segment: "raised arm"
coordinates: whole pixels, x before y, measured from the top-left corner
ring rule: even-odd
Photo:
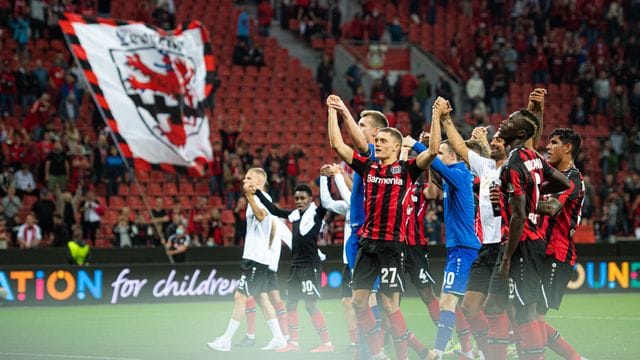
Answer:
[[[536,209],[536,213],[543,215],[554,216],[562,209],[562,205],[558,199],[551,197],[549,200],[539,201]]]
[[[247,185],[243,188],[248,204],[252,210],[254,215],[259,222],[261,222],[268,217],[268,212],[261,208],[255,200],[254,196],[256,191],[252,186]]]
[[[418,167],[425,169],[430,165],[437,156],[439,152],[441,137],[440,119],[444,114],[448,115],[450,108],[448,102],[439,96],[434,103],[433,108],[432,123],[429,140],[429,146],[427,150],[419,154],[416,158],[416,163]]]
[[[344,143],[340,129],[338,123],[337,114],[337,110],[330,107],[328,110],[328,133],[331,147],[347,164],[351,165],[353,160],[353,150],[349,146]]]
[[[456,153],[467,163],[469,163],[469,155],[468,157],[469,150],[465,144],[465,141],[457,130],[450,116],[448,114],[442,118],[442,127],[446,134],[449,143]]]
[[[328,186],[328,182],[329,178],[325,175],[320,176],[320,197],[322,206],[327,209],[333,212],[338,214],[345,215],[348,209],[347,203],[343,200],[337,201],[332,198]]]
[[[290,215],[293,210],[282,209],[273,204],[260,190],[256,190],[255,194],[260,200],[263,205],[267,208],[268,212],[277,217],[286,218]]]
[[[541,136],[543,132],[543,124],[544,102],[544,98],[547,92],[547,90],[543,88],[537,88],[530,94],[527,109],[533,113],[539,118],[540,124],[538,131],[535,134],[533,138],[533,144],[534,148],[538,146]]]
[[[341,197],[345,202],[349,207],[350,205],[350,201],[351,193],[350,188],[346,181],[346,178],[342,175],[341,171],[335,175],[334,176],[334,181]]]
[[[343,119],[347,132],[351,138],[359,152],[363,154],[369,150],[366,137],[353,117],[351,113],[340,97],[331,94],[327,99],[327,104],[329,108],[334,108]]]
[[[570,185],[570,180],[566,176],[556,169],[552,167],[550,177],[548,173],[545,176],[545,183],[542,184],[541,189],[541,193],[543,194],[558,193],[569,189]]]

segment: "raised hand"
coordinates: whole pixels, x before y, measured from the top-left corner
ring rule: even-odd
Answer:
[[[481,141],[487,141],[487,133],[488,135],[487,127],[477,127],[472,131],[471,138],[472,139],[473,139]]]
[[[330,108],[336,109],[337,111],[342,112],[348,111],[348,109],[340,97],[336,95],[329,95],[326,101],[327,106]]]

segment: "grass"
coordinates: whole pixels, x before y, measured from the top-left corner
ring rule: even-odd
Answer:
[[[310,354],[309,350],[320,343],[302,304],[299,305],[302,353],[282,354],[251,349],[234,348],[228,353],[219,353],[208,349],[205,343],[224,332],[232,306],[229,302],[166,304],[109,305],[65,307],[0,307],[0,360],[42,359],[139,360],[244,359],[353,359],[353,354],[346,351],[349,341],[340,302],[336,300],[322,300],[319,306],[324,313],[336,350],[334,354]],[[637,330],[640,326],[640,308],[637,294],[614,295],[569,295],[565,297],[561,311],[549,313],[548,319],[576,349],[589,359],[638,359],[640,347],[637,342]],[[416,298],[406,298],[401,305],[410,328],[428,347],[433,344],[435,330],[422,303]],[[269,338],[269,332],[259,313],[257,324],[258,345],[262,346]],[[245,331],[242,326],[233,341],[238,341]],[[548,350],[546,359],[561,359]]]

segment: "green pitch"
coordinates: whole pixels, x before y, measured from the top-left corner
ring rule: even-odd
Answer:
[[[334,354],[309,354],[309,350],[318,345],[319,340],[301,303],[299,307],[302,353],[280,354],[252,349],[232,348],[231,353],[219,353],[207,348],[206,343],[225,331],[232,303],[210,303],[61,307],[0,307],[0,359],[20,360],[31,359],[143,360],[247,359],[256,360],[279,359],[353,359],[353,354],[346,351],[349,341],[340,302],[336,300],[324,300],[319,305],[323,311],[336,349]],[[565,297],[561,312],[550,312],[548,319],[580,352],[590,359],[638,359],[640,352],[637,335],[640,324],[640,296],[636,294],[619,295],[574,295]],[[433,344],[435,328],[429,319],[425,307],[415,298],[406,298],[401,305],[410,328],[428,347]],[[257,324],[258,345],[263,346],[269,339],[268,329],[259,312]],[[234,343],[242,337],[244,330],[242,326],[235,337]],[[547,359],[559,359],[556,355],[547,350]],[[389,356],[395,357],[393,351],[388,351]]]

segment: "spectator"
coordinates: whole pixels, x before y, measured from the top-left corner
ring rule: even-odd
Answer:
[[[11,236],[9,231],[7,227],[7,223],[4,217],[0,217],[0,249],[6,249],[11,246],[12,241],[11,240]]]
[[[6,143],[8,147],[7,152],[7,162],[11,170],[15,172],[19,170],[23,166],[23,162],[25,157],[25,152],[24,139],[22,133],[13,131],[12,137],[7,139]]]
[[[383,17],[379,14],[378,9],[374,8],[370,16],[367,17],[366,25],[369,41],[374,42],[379,42],[383,34],[385,27],[385,21]]]
[[[114,225],[112,231],[114,238],[111,244],[115,247],[125,248],[126,247],[132,247],[133,239],[135,235],[131,224],[128,218],[124,216],[119,216],[118,223]]]
[[[36,218],[37,222],[40,227],[43,238],[49,240],[54,228],[53,218],[56,210],[56,205],[52,199],[51,195],[46,189],[42,189],[40,193],[37,201],[32,205],[31,210]]]
[[[223,238],[222,228],[223,224],[221,218],[220,210],[216,208],[212,208],[210,213],[209,222],[209,226],[207,246],[211,247],[214,246],[221,246],[226,245]]]
[[[623,85],[615,85],[614,92],[610,99],[609,105],[611,114],[613,118],[617,124],[621,124],[625,120],[629,114],[629,100],[627,96],[624,91]]]
[[[0,196],[4,196],[8,193],[8,189],[12,186],[13,182],[13,178],[14,176],[12,172],[5,166],[0,173]]]
[[[163,235],[166,233],[167,227],[170,219],[164,207],[164,202],[162,197],[156,197],[155,202],[155,207],[151,211],[151,226],[154,232],[154,241],[156,245],[165,242],[166,237]]]
[[[351,100],[351,106],[353,111],[357,114],[364,110],[367,104],[367,100],[365,96],[363,87],[359,86],[356,90],[356,92]]]
[[[175,234],[178,228],[179,227],[184,225],[184,223],[181,215],[179,211],[174,210],[171,215],[171,222],[169,222],[165,228],[165,243],[166,245],[166,240]]]
[[[56,208],[61,216],[64,224],[67,228],[68,233],[71,234],[73,228],[76,224],[76,215],[81,197],[82,190],[79,186],[74,195],[67,191],[61,191],[60,188],[55,188],[54,192],[56,200]]]
[[[398,80],[399,82],[398,100],[397,109],[399,111],[405,111],[407,112],[411,110],[414,95],[416,90],[418,86],[418,81],[415,76],[408,72],[407,72]]]
[[[595,206],[596,192],[594,187],[590,180],[590,177],[587,175],[585,175],[583,180],[585,185],[585,194],[583,206],[582,211],[582,216],[583,222],[587,224],[591,224]]]
[[[238,41],[235,46],[232,57],[233,63],[235,65],[245,66],[250,65],[251,61],[251,57],[250,56],[247,42],[242,41]]]
[[[485,97],[485,86],[484,82],[480,77],[478,70],[472,70],[472,75],[466,84],[466,92],[471,104],[472,110],[480,102],[482,102]]]
[[[39,90],[38,82],[36,77],[28,66],[28,62],[26,61],[22,61],[16,72],[16,87],[22,110],[22,116],[26,115],[29,108],[36,100],[36,95]]]
[[[224,153],[222,149],[220,141],[214,141],[212,148],[212,160],[209,167],[211,175],[209,188],[210,190],[210,195],[214,196],[216,195],[222,197],[223,195],[224,184],[223,173]]]
[[[629,167],[635,171],[640,171],[640,133],[638,130],[638,126],[634,125],[631,129],[630,133],[629,144],[630,144],[629,148],[630,156]]]
[[[569,119],[572,124],[579,125],[584,125],[589,124],[588,113],[584,105],[583,97],[577,96],[574,104],[569,115]]]
[[[234,130],[234,121],[228,121],[227,130],[220,129],[219,131],[221,138],[222,144],[222,148],[230,154],[236,154],[236,147],[239,137],[243,130],[246,120],[245,116],[241,116],[240,121],[238,126]],[[221,118],[219,116],[219,121]],[[222,123],[222,121],[219,122]]]
[[[13,109],[16,93],[17,95],[16,78],[15,73],[9,69],[9,64],[8,60],[3,60],[0,70],[0,115],[5,118],[8,117],[13,116]]]
[[[600,164],[605,180],[607,176],[612,176],[614,179],[619,169],[619,160],[615,152],[612,148],[610,140],[606,140],[604,144],[603,149],[600,155]],[[601,196],[601,200],[605,198],[604,196]]]
[[[80,143],[78,143],[70,147],[69,156],[71,166],[70,191],[75,192],[77,187],[88,182],[90,176],[91,162],[89,157],[89,153],[85,152],[84,146]]]
[[[533,84],[541,84],[548,85],[548,76],[549,78],[548,69],[548,61],[543,49],[540,45],[537,50],[537,53],[533,61],[532,67],[533,71]]]
[[[106,167],[107,187],[107,197],[111,196],[118,195],[119,191],[119,184],[125,180],[125,167],[123,159],[120,156],[115,146],[111,145],[109,150],[109,154],[106,158],[105,163]]]
[[[29,168],[28,164],[24,163],[21,169],[16,172],[14,176],[14,186],[16,190],[16,194],[21,198],[26,195],[35,195],[36,187],[35,179]]]
[[[342,35],[341,24],[342,26],[342,15],[338,1],[334,1],[330,3],[330,11],[329,9],[330,17],[330,27],[331,35],[334,39],[339,40]]]
[[[395,16],[393,20],[388,26],[388,30],[391,40],[392,43],[399,43],[403,41],[404,40],[405,32],[403,29],[397,16]]]
[[[286,177],[285,196],[293,195],[293,190],[298,183],[298,177],[301,171],[299,163],[300,159],[304,157],[304,153],[300,146],[296,144],[291,144],[287,154],[285,156],[283,161],[286,165],[285,171]]]
[[[65,3],[61,0],[54,0],[49,2],[47,22],[48,30],[47,34],[48,34],[49,45],[51,46],[53,40],[62,40],[62,33],[61,29],[59,25],[59,21],[62,17],[65,11]]]
[[[22,206],[22,202],[20,198],[16,194],[16,189],[12,186],[8,188],[7,195],[2,198],[2,206],[4,210],[4,216],[10,219],[14,218],[19,212]]]
[[[504,118],[507,115],[506,110],[506,95],[508,90],[508,86],[507,81],[505,77],[504,72],[499,71],[494,78],[489,92],[491,97],[492,112],[501,114]]]
[[[45,21],[47,12],[48,3],[42,0],[31,0],[30,5],[30,16],[31,36],[34,41],[38,39],[44,38]]]
[[[409,112],[409,116],[411,127],[411,137],[415,139],[419,138],[420,135],[423,130],[424,126],[424,116],[420,109],[420,103],[417,101],[413,101],[413,105],[411,111]]]
[[[331,94],[333,90],[333,85],[334,67],[333,62],[331,58],[328,54],[324,54],[322,60],[319,64],[316,73],[316,80],[320,86],[321,100],[323,100],[327,98],[329,94]]]
[[[610,95],[610,82],[605,71],[600,71],[598,79],[594,81],[593,87],[597,102],[596,103],[596,111],[600,114],[606,114],[608,109],[608,103]]]
[[[638,124],[640,123],[640,80],[632,87],[631,93],[629,97],[629,101],[633,123]]]
[[[25,222],[19,228],[17,232],[17,239],[19,248],[24,249],[29,248],[33,248],[37,247],[42,239],[42,234],[39,226],[35,223],[35,219],[33,214],[30,213],[26,215]]]
[[[246,232],[246,213],[247,201],[245,197],[240,197],[233,211],[235,220],[234,225],[234,235],[235,233],[234,245],[239,246],[244,245],[244,239]]]
[[[64,224],[62,216],[57,213],[53,215],[53,220],[52,239],[53,237],[52,246],[55,247],[65,247],[71,239],[69,230],[65,224]]]
[[[270,32],[271,21],[273,17],[273,10],[271,6],[270,1],[266,0],[261,0],[257,8],[257,15],[259,28],[258,31],[261,36],[268,37]]]
[[[592,72],[587,72],[582,74],[578,80],[577,86],[579,95],[584,101],[584,107],[586,112],[591,113],[593,101],[594,91],[594,81]]]
[[[192,244],[197,247],[200,247],[206,244],[206,232],[205,234],[209,214],[207,210],[207,197],[198,197],[196,206],[191,209],[187,228],[187,232],[190,236],[192,240]]]
[[[285,184],[285,175],[281,165],[281,161],[272,161],[267,169],[268,180],[269,186],[268,192],[274,202],[279,201],[282,193],[283,193]]]
[[[168,237],[167,242],[165,246],[167,255],[169,255],[175,263],[182,263],[186,261],[186,255],[188,248],[190,245],[190,240],[189,236],[186,232],[184,227],[181,223],[176,229],[175,233]]]
[[[346,81],[348,86],[352,89],[352,95],[355,95],[358,87],[362,85],[362,74],[357,62],[355,62],[348,68],[345,74]]]
[[[76,123],[78,116],[79,116],[80,106],[78,95],[79,91],[70,91],[67,95],[62,97],[60,104],[58,108],[58,113],[61,119],[65,122],[69,122]]]
[[[147,247],[151,244],[153,236],[153,231],[150,225],[143,217],[140,213],[137,213],[135,217],[135,221],[132,227],[132,231],[134,235],[132,245],[135,247]]]
[[[625,156],[628,149],[628,140],[627,133],[623,131],[622,126],[618,124],[611,133],[610,138],[611,147],[617,158],[621,161],[625,160]]]
[[[58,53],[55,58],[54,63],[50,69],[48,74],[49,82],[49,87],[52,93],[55,98],[53,102],[57,105],[59,101],[59,96],[61,89],[65,82],[66,65],[65,64],[64,56],[62,53]]]
[[[251,46],[248,53],[249,57],[249,65],[260,67],[265,65],[264,56],[264,54],[261,48],[258,44],[254,42]]]
[[[97,183],[103,180],[104,175],[106,166],[106,159],[109,154],[109,144],[105,134],[100,134],[97,139],[97,141],[93,149],[93,167],[92,165],[93,173],[93,182]]]
[[[61,191],[66,191],[67,187],[67,180],[69,179],[70,171],[70,165],[66,154],[64,153],[62,144],[59,141],[54,143],[53,150],[47,157],[45,163],[45,180],[49,189],[54,191],[58,188]]]
[[[175,27],[175,16],[169,10],[169,6],[167,2],[161,1],[151,14],[151,16],[156,26],[157,26],[164,30],[173,30]]]
[[[33,103],[28,111],[23,125],[26,132],[32,136],[35,141],[40,141],[42,137],[42,133],[49,122],[50,118],[50,98],[47,93],[43,93],[38,100]]]
[[[428,240],[429,244],[441,244],[441,227],[442,225],[440,220],[437,215],[435,210],[429,209],[426,217],[424,230],[425,232],[425,236]]]
[[[30,21],[25,15],[21,14],[16,14],[17,18],[12,19],[9,24],[13,34],[13,38],[16,42],[18,46],[17,53],[19,57],[23,58],[27,58],[27,47],[29,39],[29,27]]]
[[[426,121],[430,123],[431,118],[427,116],[426,112],[428,107],[428,101],[432,95],[432,88],[430,83],[424,74],[422,73],[417,76],[418,85],[415,92],[415,98],[419,104],[419,110],[424,116]]]
[[[69,252],[69,260],[70,264],[81,266],[88,265],[88,260],[90,256],[90,246],[84,241],[82,232],[76,225],[72,232],[72,240],[67,243],[67,245]]]
[[[250,24],[250,19],[249,15],[244,6],[241,6],[239,15],[237,21],[236,31],[236,35],[239,41],[244,43],[248,45],[249,38]]]
[[[82,215],[82,233],[84,237],[89,239],[95,248],[96,238],[97,232],[100,226],[101,218],[104,213],[104,205],[101,204],[96,200],[94,192],[90,190],[86,193],[84,201],[80,202],[80,211]]]

